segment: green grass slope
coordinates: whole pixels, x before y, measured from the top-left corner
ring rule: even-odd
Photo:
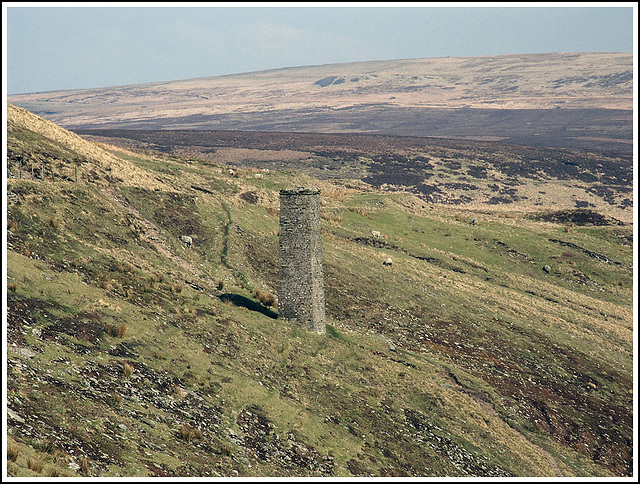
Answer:
[[[631,476],[633,399],[632,230],[629,225],[568,225],[513,212],[487,214],[428,206],[409,194],[360,190],[355,182],[321,181],[293,171],[236,170],[233,174],[215,164],[94,145],[47,125],[58,137],[43,131],[38,117],[9,109],[8,148],[30,160],[19,175],[7,180],[7,473],[12,476]],[[255,291],[274,294],[277,285],[278,189],[304,185],[322,189],[323,251],[328,322],[326,335],[318,335],[276,318],[278,308],[262,305]],[[54,167],[55,178],[37,172],[44,158]],[[190,248],[178,238],[183,234],[194,238]]]

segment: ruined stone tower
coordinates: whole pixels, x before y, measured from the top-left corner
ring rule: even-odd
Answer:
[[[320,209],[319,198],[320,190],[302,187],[280,191],[279,275],[278,298],[278,307],[279,317],[294,320],[303,326],[319,333],[325,333],[325,306],[322,265]]]

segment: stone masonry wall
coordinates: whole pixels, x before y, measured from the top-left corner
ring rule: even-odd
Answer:
[[[321,333],[325,333],[325,304],[323,282],[321,240],[321,223],[319,198],[320,190],[301,187],[299,188],[280,191],[280,221],[278,307],[279,317],[294,320],[306,328]]]

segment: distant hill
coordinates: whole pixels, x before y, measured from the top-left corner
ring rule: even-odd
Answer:
[[[290,68],[206,78],[84,90],[70,90],[9,96],[9,101],[43,116],[67,128],[190,129],[373,133],[393,135],[456,137],[562,147],[583,147],[632,152],[632,102],[633,64],[632,53],[550,53],[460,58],[436,58],[362,62]]]

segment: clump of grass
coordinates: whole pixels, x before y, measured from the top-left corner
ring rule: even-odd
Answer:
[[[203,435],[202,431],[196,427],[188,424],[183,424],[178,431],[178,438],[185,440],[189,443],[195,439],[202,439]]]
[[[134,371],[134,370],[133,366],[127,362],[124,362],[123,365],[123,372],[126,378],[130,378]]]
[[[15,232],[16,231],[18,230],[18,225],[17,221],[9,221],[8,219],[7,224],[7,228],[10,229]]]
[[[125,335],[128,329],[126,325],[114,326],[110,325],[106,323],[103,323],[103,331],[108,334],[114,337],[123,338]]]
[[[229,444],[223,441],[220,445],[220,452],[225,456],[231,456],[231,455],[233,451],[233,447]]]
[[[8,443],[7,448],[7,459],[13,462],[15,462],[19,456],[20,455],[20,451],[19,447],[16,446]]]
[[[172,284],[170,287],[170,291],[175,294],[179,294],[182,291],[183,287],[181,284]]]
[[[321,216],[321,217],[329,223],[335,225],[339,224],[343,219],[342,215],[330,212],[323,212]]]
[[[84,456],[83,456],[81,457],[80,458],[80,470],[82,474],[86,475],[90,475],[90,468],[88,459]]]
[[[573,226],[573,224],[571,223],[564,226],[564,231],[569,234]]]
[[[55,230],[57,230],[59,227],[60,222],[57,220],[52,217],[54,216],[51,216],[49,220],[49,226]]]
[[[224,286],[224,282],[221,280],[219,280],[217,284],[217,287],[219,291],[223,290]]]
[[[180,398],[183,398],[185,395],[186,397],[186,392],[176,384],[175,383],[172,385],[172,389],[175,394]]]
[[[269,292],[262,291],[258,289],[254,291],[254,297],[260,301],[263,305],[269,307],[273,307],[276,303],[276,299],[274,295]]]
[[[17,287],[17,283],[15,282],[16,281],[12,282],[7,285],[7,289],[12,292],[16,292]]]
[[[160,274],[152,273],[150,276],[151,281],[155,283],[158,283],[163,281],[164,279],[164,277]]]
[[[34,448],[39,451],[51,454],[55,451],[56,447],[54,441],[47,439],[48,440],[43,440],[39,441],[34,444]]]
[[[44,464],[40,459],[29,457],[27,460],[27,467],[31,470],[37,473],[41,473],[44,466]]]
[[[121,406],[123,399],[122,401],[122,397],[117,393],[115,391],[112,395],[115,403],[116,403],[117,406]]]
[[[348,207],[348,209],[352,212],[364,217],[368,217],[371,213],[371,211],[365,209],[360,207]]]
[[[24,247],[22,251],[22,252],[25,257],[30,257],[32,253],[32,252],[28,247]]]

